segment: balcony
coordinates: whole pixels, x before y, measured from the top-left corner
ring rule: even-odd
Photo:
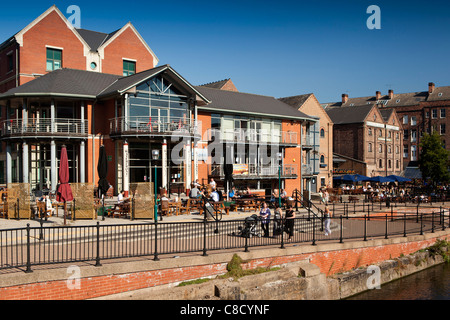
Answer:
[[[87,121],[79,119],[61,118],[51,119],[46,118],[42,119],[29,119],[25,121],[22,119],[12,119],[1,122],[1,131],[2,137],[15,138],[34,137],[32,138],[59,137],[66,137],[85,138],[88,134],[88,130]]]
[[[152,120],[148,117],[119,117],[117,118],[110,119],[110,135],[113,136],[177,136],[200,136],[200,122],[182,118],[177,119],[171,118],[171,121]]]
[[[258,129],[222,129],[220,132],[219,130],[215,131],[213,130],[209,131],[209,140],[211,141],[213,135],[220,135],[220,141],[233,141],[241,143],[267,143],[283,145],[297,145],[298,141],[297,136],[297,132],[289,131],[270,131]]]
[[[313,138],[312,136],[308,134],[304,134],[302,137],[302,148],[307,149],[312,149],[314,144],[313,142]]]
[[[274,165],[260,166],[253,164],[242,164],[239,173],[232,174],[234,179],[251,179],[274,178],[278,178],[279,172],[279,166]],[[291,178],[295,179],[297,176],[297,164],[286,164],[281,167],[281,178]],[[209,176],[220,177],[224,178],[224,171],[223,164],[211,164],[209,167]]]
[[[313,165],[309,164],[302,164],[301,168],[302,176],[312,176],[314,174]]]

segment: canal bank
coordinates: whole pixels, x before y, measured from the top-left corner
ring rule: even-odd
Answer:
[[[325,299],[341,299],[361,291],[352,288],[361,286],[352,281],[364,282],[364,278],[359,278],[354,274],[345,273],[358,271],[361,277],[363,268],[407,256],[420,250],[431,246],[439,239],[450,240],[450,229],[420,235],[362,241],[349,241],[342,243],[322,243],[315,245],[288,245],[283,249],[271,247],[254,248],[249,252],[224,251],[204,256],[195,255],[163,256],[157,261],[148,258],[132,259],[110,262],[105,260],[100,267],[85,263],[68,266],[62,265],[58,268],[46,269],[37,269],[30,273],[17,272],[0,274],[0,299],[83,299],[100,298],[118,294],[127,295],[132,291],[163,286],[173,286],[183,281],[209,277],[213,278],[227,272],[227,264],[236,252],[245,262],[242,268],[247,269],[259,267],[265,268],[286,265],[300,261],[306,262],[316,269],[314,276],[324,277],[326,283],[331,281],[338,285],[339,293],[326,293]],[[399,276],[407,275],[405,269],[400,268]],[[425,268],[425,263],[416,267]],[[315,294],[313,299],[322,299]],[[179,298],[184,299],[182,294]]]

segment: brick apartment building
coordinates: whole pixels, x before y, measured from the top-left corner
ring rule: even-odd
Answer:
[[[169,65],[157,66],[158,59],[130,22],[122,28],[109,34],[74,28],[54,5],[30,24],[3,44],[1,54],[8,56],[10,60],[0,59],[2,67],[7,66],[6,73],[0,69],[2,92],[0,102],[3,118],[0,126],[2,143],[0,158],[1,183],[28,182],[33,190],[49,188],[54,191],[58,182],[57,173],[59,153],[63,143],[68,148],[70,182],[98,183],[96,170],[100,145],[104,145],[109,164],[108,179],[116,193],[121,189],[128,191],[130,182],[155,181],[153,170],[157,168],[157,186],[176,191],[188,190],[193,180],[198,179],[205,183],[211,178],[221,181],[224,176],[223,163],[227,158],[233,165],[236,186],[260,189],[267,193],[278,187],[279,172],[282,186],[289,192],[296,188],[310,188],[302,184],[302,164],[312,165],[302,157],[302,149],[315,150],[315,145],[302,145],[302,129],[317,142],[319,136],[311,129],[317,126],[318,118],[307,115],[272,97],[238,92],[231,80],[199,86],[192,85]],[[158,159],[152,160],[153,150],[159,151]]]
[[[317,183],[311,183],[313,184],[311,190],[317,190],[321,187],[327,187],[332,185],[333,175],[333,122],[319,102],[313,93],[281,98],[279,99],[304,113],[310,115],[316,115],[319,119],[318,126],[316,129],[318,132],[319,138],[314,149],[308,149],[304,150],[304,158],[316,164],[309,168],[314,168],[315,171],[306,172],[310,175],[304,174],[305,179],[311,176],[316,177],[317,175]],[[304,131],[303,135],[305,142],[309,138]],[[318,153],[311,152],[318,149]],[[313,188],[315,184],[317,185],[317,188]],[[310,180],[314,182],[314,177]],[[310,166],[305,165],[307,169]],[[306,127],[303,128],[306,132]],[[309,182],[306,180],[305,184]]]
[[[384,176],[393,174],[398,175],[403,171],[403,159],[401,153],[401,148],[403,145],[403,134],[401,125],[395,110],[391,109],[381,109],[377,104],[371,103],[370,104],[348,105],[348,99],[347,95],[343,95],[341,103],[330,104],[326,106],[327,113],[333,122],[333,149],[335,156],[345,160],[335,167],[335,173],[344,173],[348,170],[352,170],[356,173],[371,177],[380,175]]]
[[[326,109],[343,106],[365,106],[368,104],[376,104],[380,110],[395,110],[402,127],[403,135],[400,146],[403,163],[402,169],[404,170],[403,175],[409,178],[421,178],[421,174],[418,168],[418,162],[420,151],[420,141],[424,133],[438,132],[441,136],[443,145],[446,149],[450,148],[449,128],[450,96],[450,86],[437,87],[434,82],[429,82],[427,90],[407,93],[395,94],[393,90],[389,90],[387,95],[382,95],[380,91],[376,91],[375,95],[366,97],[350,98],[344,94],[341,102],[325,104],[323,105]]]

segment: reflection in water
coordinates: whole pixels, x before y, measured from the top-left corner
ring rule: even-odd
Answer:
[[[373,289],[354,296],[346,300],[450,300],[450,264],[443,263],[412,275],[399,279],[381,286],[381,289]]]

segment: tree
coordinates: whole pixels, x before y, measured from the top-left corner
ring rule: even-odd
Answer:
[[[431,134],[432,135],[425,133],[421,140],[420,147],[421,149],[419,159],[419,168],[422,173],[423,180],[430,179],[434,186],[439,182],[448,182],[450,179],[450,175],[448,171],[448,166],[450,151],[446,150],[442,145],[442,142],[439,134],[436,131]]]

